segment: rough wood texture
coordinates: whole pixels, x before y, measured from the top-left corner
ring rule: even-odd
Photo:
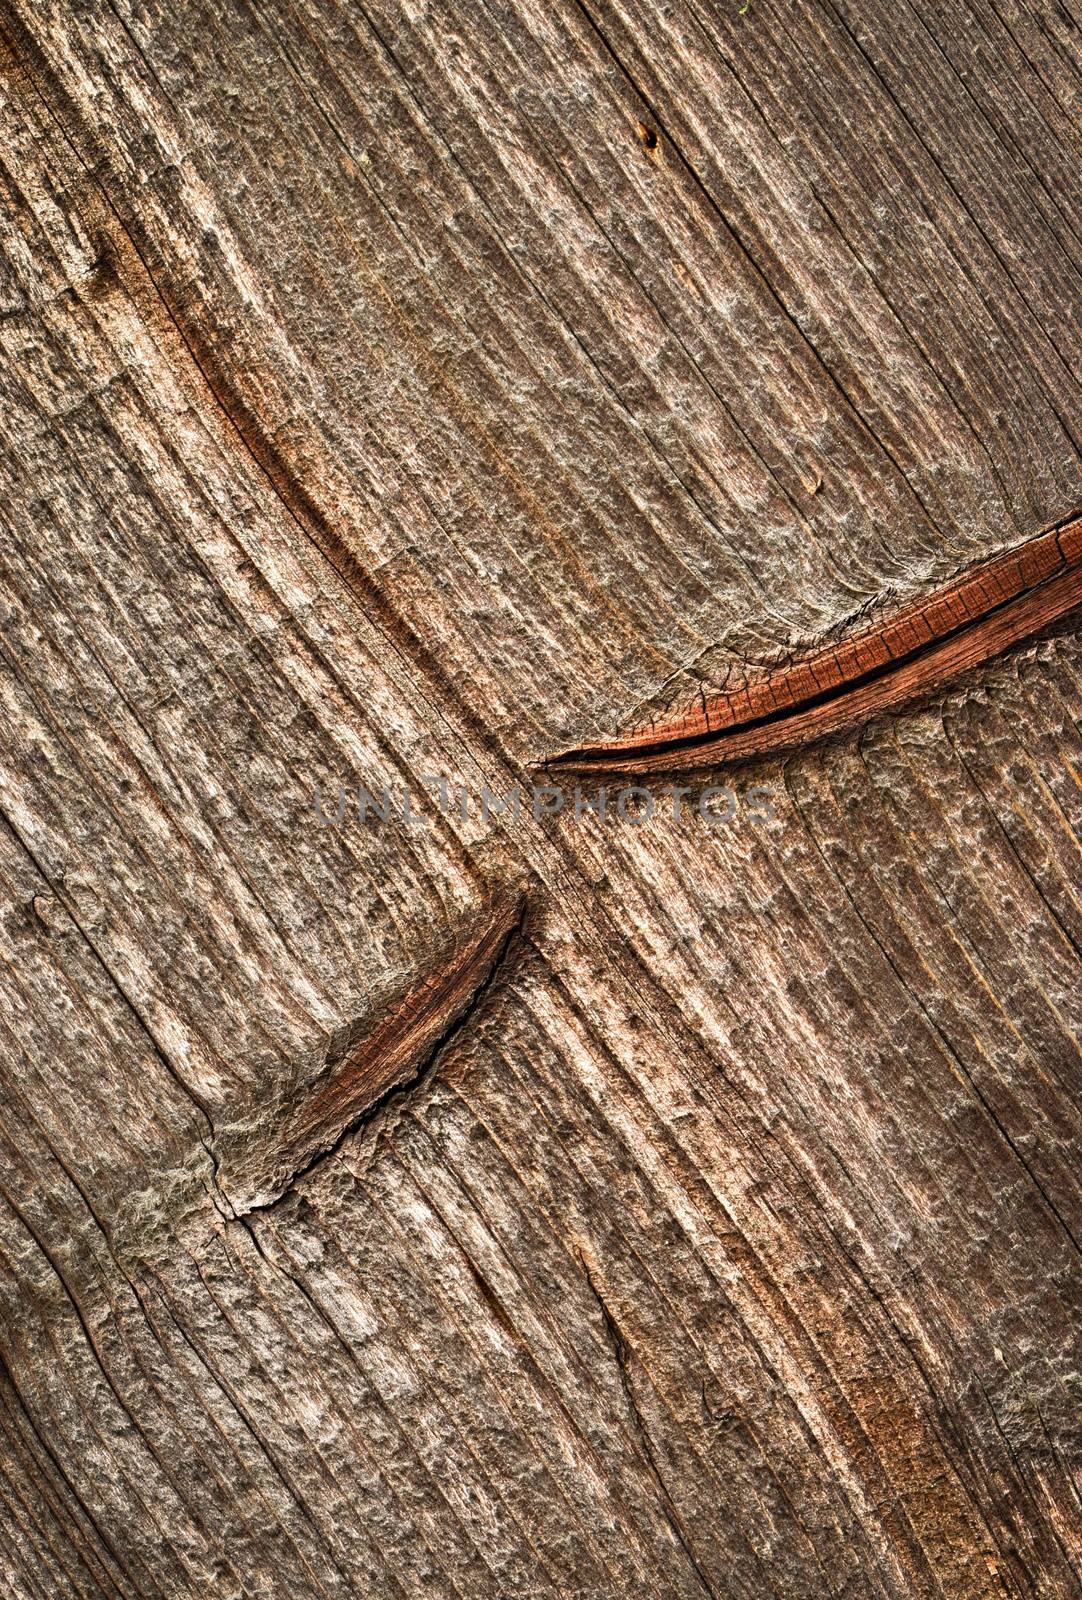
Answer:
[[[403,4],[7,0],[1,9],[0,529],[0,1030],[0,1564],[14,1600],[714,1597],[736,1600],[1073,1600],[1082,1586],[1080,881],[1082,652],[1074,623],[992,655],[915,706],[740,771],[733,818],[646,777],[636,803],[600,812],[594,787],[530,804],[536,763],[768,680],[780,664],[919,614],[976,562],[1008,573],[1015,549],[1078,513],[1082,191],[1076,22],[1069,8],[942,0],[932,10],[847,2]],[[391,801],[361,820],[358,791]]]

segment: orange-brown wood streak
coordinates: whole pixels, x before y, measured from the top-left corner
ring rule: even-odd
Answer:
[[[613,739],[560,752],[545,764],[555,770],[606,770],[645,773],[712,766],[792,748],[837,733],[932,693],[964,672],[1056,623],[1082,605],[1082,518],[1075,518],[967,571],[942,588],[850,638],[829,645],[734,692],[707,698],[671,719],[638,726]]]
[[[326,1062],[324,1074],[300,1099],[272,1149],[227,1147],[217,1173],[221,1192],[237,1215],[268,1204],[393,1090],[414,1079],[438,1051],[449,1030],[460,1023],[490,979],[525,911],[522,898],[512,895],[497,900],[480,926],[466,930],[445,963],[421,977],[376,1023]]]

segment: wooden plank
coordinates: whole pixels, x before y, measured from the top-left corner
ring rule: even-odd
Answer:
[[[1010,13],[979,0],[918,15],[834,6],[418,8],[20,5],[3,13],[0,560],[0,1029],[0,1532],[8,1593],[35,1596],[657,1596],[1072,1597],[1081,1571],[1079,1007],[1082,657],[1073,622],[988,661],[905,714],[735,771],[734,799],[645,777],[531,794],[541,757],[763,679],[793,658],[928,614],[929,596],[1078,510],[1076,87],[1067,14]],[[357,815],[362,786],[388,813]]]

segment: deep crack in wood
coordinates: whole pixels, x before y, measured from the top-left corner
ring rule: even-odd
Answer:
[[[932,694],[968,670],[1051,627],[1082,606],[1082,519],[1075,518],[963,573],[943,587],[846,640],[829,645],[738,690],[709,697],[668,720],[637,726],[612,739],[560,752],[545,763],[549,770],[659,773],[727,764],[794,748],[846,730]]]
[[[519,896],[498,900],[479,925],[463,933],[447,960],[408,988],[399,1001],[369,1026],[362,1025],[328,1051],[321,1071],[280,1122],[224,1130],[217,1143],[218,1187],[229,1206],[238,1217],[272,1204],[303,1174],[391,1096],[421,1079],[488,990],[525,915],[525,900]]]

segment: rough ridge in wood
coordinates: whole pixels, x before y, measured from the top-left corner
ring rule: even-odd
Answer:
[[[373,1112],[392,1094],[419,1080],[476,1007],[498,973],[514,933],[522,927],[526,902],[521,896],[498,899],[485,921],[461,934],[445,963],[408,988],[398,1004],[385,1011],[374,1025],[357,1024],[344,1030],[330,1045],[321,1075],[286,1113],[284,1128],[275,1114],[270,1126],[264,1121],[255,1128],[225,1129],[217,1142],[219,1191],[236,1217],[270,1206],[320,1158],[337,1146],[365,1115]]]
[[[587,1284],[597,1303],[604,1332],[611,1346],[622,1392],[634,1433],[658,1493],[658,1500],[676,1543],[684,1554],[697,1583],[708,1600],[718,1600],[718,1593],[697,1558],[694,1547],[658,1462],[647,1423],[637,1399],[632,1377],[631,1349],[617,1319],[598,1286],[596,1271],[592,1269],[580,1247],[579,1254]]]
[[[669,720],[641,725],[612,740],[559,753],[546,764],[556,770],[611,770],[646,773],[722,764],[801,746],[899,708],[935,691],[964,672],[1058,622],[1082,605],[1082,519],[1074,519],[970,570],[936,592],[843,642],[834,643],[733,693],[702,698],[699,705]]]

